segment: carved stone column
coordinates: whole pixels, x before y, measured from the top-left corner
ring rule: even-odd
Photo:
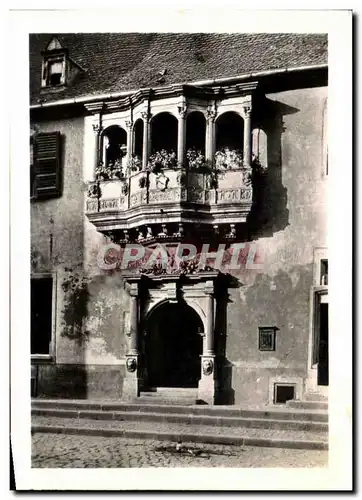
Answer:
[[[123,399],[128,400],[132,400],[139,395],[140,381],[140,368],[139,363],[140,363],[139,340],[139,289],[138,282],[128,284],[128,292],[130,296],[130,331],[125,333],[130,337],[129,349],[126,358],[126,375],[123,384]]]
[[[101,134],[103,129],[102,128],[100,124],[93,124],[94,138],[94,169],[96,169],[101,159],[100,157],[101,145]]]
[[[243,105],[244,117],[244,167],[250,167],[251,165],[252,138],[251,131],[251,112],[252,110],[251,103]]]
[[[207,289],[205,292],[207,298],[206,307],[206,323],[205,340],[205,344],[204,355],[209,355],[214,356],[214,305],[213,286],[212,289]]]
[[[130,293],[130,349],[128,353],[138,355],[138,320],[139,322],[138,313],[138,295],[137,291],[131,290]]]
[[[126,162],[130,159],[132,158],[134,147],[133,126],[133,122],[131,121],[126,121],[127,133],[127,153]]]
[[[199,382],[198,393],[198,399],[209,404],[214,404],[216,396],[217,384],[215,372],[215,358],[214,335],[215,321],[214,314],[214,286],[212,281],[206,282],[204,291],[206,295],[206,321],[205,336],[203,346],[203,353],[201,357],[201,378]]]
[[[144,125],[143,132],[143,142],[142,163],[142,169],[146,169],[148,161],[150,145],[150,123],[151,115],[148,111],[146,112],[142,112],[141,114],[143,121]]]
[[[178,139],[177,156],[179,166],[184,166],[185,157],[186,135],[186,116],[187,108],[186,104],[181,104],[183,105],[178,106],[179,117],[178,122]]]
[[[215,121],[217,114],[216,109],[211,109],[211,108],[207,110],[207,129],[206,146],[205,150],[206,154],[206,159],[213,163],[215,151]]]

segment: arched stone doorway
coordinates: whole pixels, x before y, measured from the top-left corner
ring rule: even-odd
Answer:
[[[147,384],[149,388],[160,387],[197,388],[201,375],[201,364],[203,323],[197,312],[184,301],[173,303],[167,301],[154,308],[147,317],[146,328],[145,348],[147,372]]]

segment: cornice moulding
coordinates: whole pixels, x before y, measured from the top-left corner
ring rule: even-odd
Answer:
[[[176,84],[166,87],[161,87],[153,89],[153,92],[166,91],[171,88],[176,89],[191,86],[199,87],[217,86],[219,87],[223,84],[231,83],[232,84],[242,83],[243,80],[256,79],[268,76],[298,72],[299,71],[307,71],[328,68],[328,64],[319,64],[290,68],[286,68],[270,70],[244,74],[238,76],[209,80],[196,81],[185,84]],[[152,89],[133,89],[135,90],[121,91],[113,93],[93,95],[84,96],[31,105],[29,109],[33,110],[43,108],[69,105],[76,104],[83,104],[102,100],[105,101],[125,97],[132,97],[137,100],[139,94],[145,96],[147,92],[150,93]]]

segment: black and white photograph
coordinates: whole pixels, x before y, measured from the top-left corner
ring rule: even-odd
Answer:
[[[285,474],[316,472],[310,487],[328,489],[327,476],[332,477],[333,419],[344,418],[351,424],[351,380],[334,375],[351,356],[352,329],[348,320],[342,333],[333,326],[333,309],[339,309],[333,286],[333,240],[329,231],[332,214],[329,209],[334,170],[346,171],[347,199],[352,162],[341,165],[333,150],[333,75],[329,68],[333,41],[329,24],[307,24],[304,16],[299,27],[285,18],[284,29],[235,27],[224,22],[188,27],[182,20],[168,29],[157,28],[157,23],[127,24],[118,29],[69,29],[77,24],[27,25],[28,93],[21,102],[27,104],[23,143],[24,163],[19,170],[11,164],[12,184],[21,170],[23,205],[28,216],[27,275],[22,275],[28,294],[23,320],[29,327],[29,343],[12,342],[11,350],[27,350],[25,380],[29,418],[22,432],[28,433],[27,463],[41,485],[41,472],[63,473],[93,469],[89,474],[119,470],[119,478],[131,468],[169,475],[180,469],[192,469],[195,480],[208,470],[210,476],[222,473],[285,470]],[[346,455],[351,461],[351,429],[341,420],[339,440],[347,449],[335,452],[351,474]],[[337,356],[334,334],[345,336],[346,357]],[[307,482],[291,480],[283,489],[307,489]],[[153,489],[137,482],[117,489]],[[341,23],[350,30],[348,11],[340,12]],[[333,414],[335,391],[342,393],[339,409]],[[67,482],[48,484],[45,489],[67,489]],[[213,489],[216,483],[206,481],[194,489]],[[99,489],[94,484],[84,479],[83,489]],[[158,489],[176,489],[176,484],[158,484]],[[341,219],[336,218],[333,229],[342,232]],[[253,489],[269,488],[259,479]],[[343,196],[334,202],[343,213]],[[339,128],[351,127],[340,118]],[[188,481],[177,488],[189,489]],[[235,489],[226,483],[218,488]]]

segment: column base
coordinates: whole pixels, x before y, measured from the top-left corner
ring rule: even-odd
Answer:
[[[139,389],[140,385],[139,380],[138,378],[127,378],[127,376],[124,380],[123,384],[123,388],[122,399],[126,401],[132,401],[139,396]]]
[[[126,356],[126,376],[123,382],[123,386],[122,399],[128,401],[133,400],[139,396],[140,387],[139,368],[139,354],[131,355],[131,354]]]
[[[198,400],[207,404],[214,405],[216,401],[216,397],[218,385],[217,379],[216,381],[215,376],[215,355],[202,355],[201,358],[202,373],[201,378],[198,385]]]

